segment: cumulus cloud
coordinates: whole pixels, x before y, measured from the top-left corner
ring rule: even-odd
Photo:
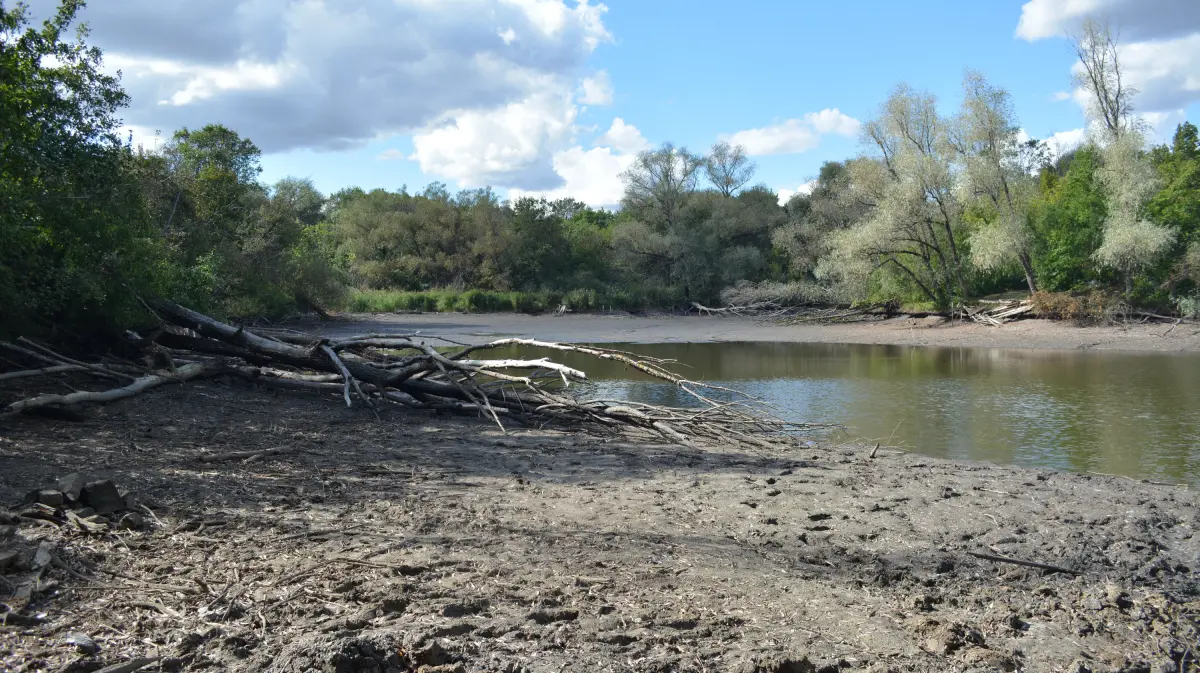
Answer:
[[[650,147],[649,143],[635,126],[628,124],[621,118],[615,118],[607,132],[595,140],[596,147],[586,150],[580,146],[574,146],[555,153],[552,160],[552,168],[562,183],[558,188],[545,190],[510,190],[510,197],[515,198],[522,196],[543,196],[549,199],[571,197],[582,201],[594,207],[612,207],[619,204],[624,192],[624,185],[620,175],[631,166],[638,152]]]
[[[595,76],[584,79],[581,84],[580,99],[581,104],[603,106],[612,104],[614,95],[611,79],[606,71],[600,71]]]
[[[857,135],[861,125],[859,121],[834,108],[806,114],[802,119],[789,119],[780,123],[760,128],[739,131],[726,137],[731,144],[744,146],[749,155],[754,156],[803,153],[812,150],[820,144],[822,136],[832,134],[852,137]]]
[[[373,138],[426,127],[473,123],[470,114],[492,111],[511,119],[510,105],[539,106],[547,98],[573,91],[594,49],[611,38],[602,21],[606,7],[583,0],[349,0],[334,3],[312,0],[125,0],[91,3],[80,15],[91,27],[91,41],[105,51],[106,68],[120,69],[133,105],[123,115],[132,126],[170,131],[220,121],[252,139],[267,153],[303,148],[336,150],[359,146]],[[48,16],[58,0],[33,0],[34,16]]]
[[[552,189],[562,182],[550,163],[552,152],[567,143],[571,136],[578,111],[569,94],[548,92],[490,111],[462,111],[451,114],[441,123],[413,135],[413,156],[423,172],[456,180],[462,186],[510,185],[531,189]]]
[[[1030,0],[1023,5],[1016,32],[1016,36],[1029,41],[1060,36],[1069,31],[1076,30],[1086,18],[1107,18],[1112,25],[1121,27],[1122,37],[1136,41],[1166,38],[1193,33],[1200,24],[1200,5],[1192,0]]]
[[[1146,112],[1147,121],[1165,114],[1179,116],[1182,109],[1200,100],[1200,2],[1193,0],[1031,0],[1024,4],[1016,30],[1017,37],[1030,41],[1064,36],[1079,29],[1086,18],[1106,20],[1119,35],[1119,53],[1127,81],[1138,89],[1137,108]],[[1055,94],[1056,100],[1083,99],[1080,91],[1069,94]],[[1079,72],[1081,65],[1075,64],[1073,72]]]
[[[609,146],[621,153],[634,154],[649,149],[650,144],[636,127],[627,123],[622,118],[618,117],[613,120],[610,129],[595,140],[593,145],[600,146]]]
[[[1052,135],[1044,141],[1055,157],[1060,156],[1077,148],[1083,144],[1086,138],[1086,131],[1082,128],[1072,130],[1057,132]]]
[[[792,197],[798,194],[806,196],[811,194],[817,184],[817,180],[812,180],[798,186],[794,189],[788,188],[781,188],[777,190],[779,206],[784,206],[790,201]]]

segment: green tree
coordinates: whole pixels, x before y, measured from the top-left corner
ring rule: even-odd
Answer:
[[[64,0],[51,18],[38,27],[30,26],[25,6],[18,4],[10,10],[0,3],[0,279],[0,315],[4,315],[2,330],[22,330],[56,323],[71,326],[113,326],[137,309],[130,289],[149,291],[156,281],[156,251],[137,189],[124,175],[132,162],[131,153],[119,140],[117,112],[128,101],[116,78],[101,72],[101,51],[86,44],[86,29],[79,28],[72,39],[67,32],[84,3],[78,0]]]
[[[1043,289],[1053,291],[1083,290],[1104,278],[1094,259],[1094,254],[1101,244],[1107,211],[1104,193],[1098,178],[1099,153],[1096,148],[1089,146],[1078,150],[1059,166],[1068,166],[1062,176],[1053,168],[1043,168],[1040,180],[1040,192],[1031,205],[1031,216],[1034,232],[1034,265]]]
[[[1177,127],[1171,145],[1154,148],[1151,153],[1151,160],[1157,171],[1163,188],[1150,199],[1146,209],[1150,219],[1177,231],[1178,241],[1170,266],[1165,288],[1173,293],[1200,294],[1200,139],[1196,125],[1186,122]]]

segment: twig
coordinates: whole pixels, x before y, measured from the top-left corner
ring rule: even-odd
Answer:
[[[966,554],[978,558],[995,562],[1007,563],[1040,569],[1049,571],[1075,575],[1079,575],[1083,574],[1082,572],[1058,566],[1036,562],[1028,561],[990,554],[967,551]]]
[[[205,463],[210,463],[253,458],[293,453],[296,450],[292,448],[281,447],[266,450],[248,451],[243,451],[220,454],[208,454],[199,456],[198,460]]]
[[[123,663],[111,665],[100,669],[93,673],[132,673],[155,663],[161,659],[161,657],[151,657],[149,658],[140,658],[131,660]]]
[[[129,374],[112,370],[99,365],[91,364],[69,358],[61,355],[24,337],[19,337],[17,341],[31,348],[33,348],[63,363],[81,366],[99,373],[114,377],[132,380],[138,378]]]

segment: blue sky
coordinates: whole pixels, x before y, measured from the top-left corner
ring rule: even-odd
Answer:
[[[306,176],[325,192],[348,186],[419,189],[436,180],[455,188],[490,185],[502,194],[542,193],[576,196],[599,206],[619,198],[619,172],[639,149],[669,141],[700,152],[721,138],[744,142],[760,168],[755,180],[777,190],[794,190],[813,176],[822,162],[857,153],[856,123],[870,118],[891,88],[902,81],[937,95],[947,113],[957,107],[964,68],[973,67],[1010,92],[1023,127],[1032,137],[1076,140],[1085,122],[1079,104],[1069,97],[1074,56],[1062,34],[1089,16],[1108,19],[1121,28],[1129,75],[1144,92],[1142,109],[1162,137],[1184,118],[1200,119],[1200,6],[1195,0],[878,1],[846,0],[837,3],[697,0],[609,0],[601,6],[568,0],[355,0],[327,4],[314,0],[216,0],[204,4],[177,0],[126,0],[120,3],[96,2],[83,13],[112,67],[121,67],[134,102],[125,118],[140,139],[181,126],[221,121],[247,135],[265,149],[263,180]]]

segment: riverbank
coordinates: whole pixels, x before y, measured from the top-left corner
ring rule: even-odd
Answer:
[[[1200,324],[1145,323],[1117,326],[1078,326],[1066,322],[1036,319],[1017,321],[997,327],[939,318],[916,318],[902,317],[865,323],[788,325],[748,318],[685,316],[640,317],[627,315],[569,314],[563,316],[511,314],[345,314],[328,323],[306,323],[304,329],[330,335],[419,330],[469,343],[480,343],[503,337],[519,337],[578,343],[654,343],[760,341],[1028,349],[1179,352],[1200,352]]]
[[[86,670],[139,657],[160,657],[161,670],[304,671],[747,671],[1196,671],[1197,637],[1200,500],[1192,490],[1121,479],[940,460],[867,447],[809,446],[777,456],[626,442],[579,434],[523,430],[503,437],[491,423],[391,409],[378,422],[366,409],[345,410],[337,396],[230,390],[213,382],[159,390],[103,408],[83,424],[23,418],[0,427],[0,499],[11,504],[26,492],[79,469],[112,479],[153,511],[149,529],[88,536],[77,528],[21,519],[0,544],[19,553],[17,566],[43,542],[63,564],[48,566],[28,614],[44,614],[44,623],[0,626],[0,668],[13,671]],[[282,453],[235,461],[201,461],[201,455],[270,450]],[[89,636],[100,652],[88,657],[67,641],[72,632]],[[3,580],[16,585],[25,575],[10,567]],[[1056,565],[1061,573],[1016,562]]]

